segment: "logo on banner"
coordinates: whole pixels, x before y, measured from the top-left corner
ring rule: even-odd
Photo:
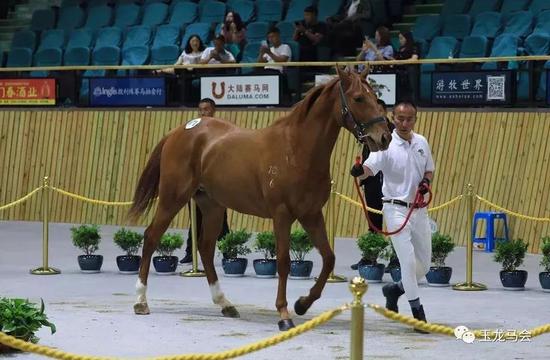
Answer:
[[[221,84],[221,93],[218,93],[216,92],[217,82],[213,81],[212,84],[212,96],[217,99],[220,99],[224,97],[225,93],[225,82],[222,81]]]

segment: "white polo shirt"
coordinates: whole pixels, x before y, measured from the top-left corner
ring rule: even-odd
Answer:
[[[394,199],[404,201],[410,203],[414,201],[415,196],[418,185],[424,176],[425,172],[433,172],[435,168],[430,148],[426,138],[413,132],[410,143],[399,136],[395,130],[392,132],[392,140],[387,151],[372,152],[364,163],[375,175],[381,170],[383,174],[383,182],[382,191],[384,200]]]

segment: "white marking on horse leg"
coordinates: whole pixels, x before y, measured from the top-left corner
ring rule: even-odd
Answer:
[[[223,308],[225,308],[233,306],[231,302],[226,299],[224,293],[222,292],[218,281],[217,280],[214,284],[210,285],[209,285],[212,297],[213,302],[218,305],[219,305]]]
[[[147,288],[148,287],[141,282],[141,279],[138,278],[136,285],[137,303],[147,303],[146,294]]]

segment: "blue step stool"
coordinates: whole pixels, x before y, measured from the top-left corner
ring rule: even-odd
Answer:
[[[492,252],[495,247],[495,241],[509,241],[509,234],[506,214],[502,212],[475,212],[473,220],[472,233],[473,243],[474,249],[479,249],[483,248],[487,252]],[[495,238],[495,224],[497,220],[502,220],[504,225],[504,232],[505,238]],[[485,237],[477,238],[476,235],[477,225],[480,220],[486,220],[486,232]]]

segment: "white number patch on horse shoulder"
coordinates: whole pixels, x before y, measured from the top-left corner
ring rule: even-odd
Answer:
[[[185,129],[190,129],[196,126],[197,125],[201,122],[201,118],[196,118],[198,119],[194,119],[187,122],[185,126]]]

